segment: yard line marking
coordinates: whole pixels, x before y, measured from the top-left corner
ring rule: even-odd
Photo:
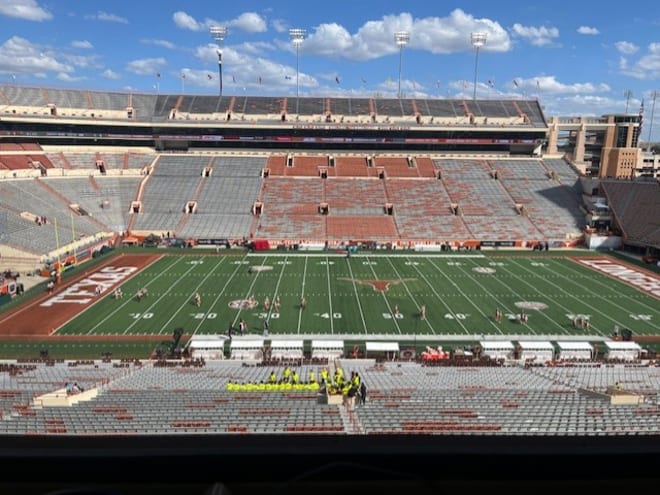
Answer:
[[[413,302],[418,309],[420,306],[416,299],[407,286],[404,278],[400,274],[392,262],[390,258],[388,258],[388,262],[394,271],[396,275],[401,281],[401,283],[405,289],[408,295],[413,301]],[[433,334],[436,333],[429,320],[426,317],[424,320],[427,325]],[[416,319],[416,323],[415,328],[417,328],[417,324],[420,320],[419,315]],[[414,332],[417,333],[417,331]]]
[[[357,286],[353,272],[351,263],[350,258],[346,258],[346,260],[348,267],[354,290],[354,294],[356,299],[360,314],[362,322],[365,335],[368,334],[368,330],[361,302],[357,290]]]
[[[216,263],[206,276],[202,280],[195,288],[192,293],[187,294],[185,300],[179,307],[172,315],[162,327],[158,334],[162,334],[164,329],[168,326],[171,321],[180,313],[183,308],[190,304],[191,297],[204,283],[215,271],[221,263]],[[166,293],[157,300],[154,304],[167,294],[168,290]],[[191,267],[200,266],[192,264]]]
[[[133,296],[125,299],[125,301],[89,330],[86,334],[88,335],[92,334],[94,330],[113,316],[131,302]],[[149,286],[162,276],[166,275],[172,267],[180,262],[184,257],[178,258],[159,274],[145,284],[145,288]],[[141,270],[137,275],[126,281],[136,278],[139,274],[143,272],[148,268],[152,266],[156,262],[154,262]],[[163,258],[159,258],[157,261]]]
[[[566,291],[560,286],[551,282],[549,279],[543,279],[548,283],[559,289],[559,291],[568,297],[578,300],[580,303],[584,304],[580,299]],[[592,306],[586,304],[592,311],[596,311],[597,314],[601,314],[612,321],[619,324],[623,327],[626,326],[622,323],[617,321],[611,318]],[[516,265],[525,271],[532,273],[534,273],[521,264],[516,262],[514,259],[511,259],[511,263]],[[555,300],[555,304],[561,307],[566,311],[570,313],[574,313],[570,309]],[[598,329],[595,325],[591,324],[591,328],[605,337],[606,333]],[[521,281],[527,285],[532,285],[525,281],[521,279]]]
[[[467,334],[469,332],[466,326],[461,322],[460,318],[456,317],[456,313],[450,309],[448,305],[444,301],[437,293],[435,289],[428,280],[426,276],[420,271],[418,267],[413,265],[415,269],[426,282],[438,298],[445,306],[449,312],[464,330]],[[434,267],[438,273],[439,273],[452,284],[461,295],[466,299],[481,313],[483,313],[461,289],[459,285],[454,282],[436,263],[429,259],[428,261],[430,265]],[[490,322],[500,333],[502,332],[500,328],[492,322]]]
[[[258,270],[257,272],[245,295],[244,294],[244,299],[249,299],[255,285],[258,279],[260,274],[264,272]],[[244,309],[240,308],[232,322],[232,326],[235,326]],[[261,263],[262,268],[265,264],[268,257],[264,256]],[[238,265],[241,266],[248,266],[246,265]]]
[[[272,295],[270,308],[267,314],[266,320],[269,321],[274,308],[274,302],[279,292],[279,288],[288,260],[288,254],[285,258],[283,265],[282,263],[282,268],[277,281],[274,293]]]
[[[206,319],[206,318],[215,306],[220,298],[222,297],[226,289],[231,283],[236,273],[242,266],[237,264],[235,269],[233,273],[227,279],[224,285],[211,304],[209,308],[205,313],[205,318],[201,320],[191,335],[195,335],[199,329]],[[228,258],[224,257],[218,265],[218,266]]]
[[[579,266],[588,268],[588,269],[605,276],[609,279],[617,281],[618,283],[622,283],[634,289],[645,296],[653,297],[646,292],[617,278],[609,276],[608,274],[595,270],[590,266],[578,263]],[[660,314],[657,308],[648,305],[642,301],[639,301],[628,295],[624,295],[616,294],[616,297],[623,297],[632,303],[640,305],[657,314]],[[615,291],[615,289],[594,277],[580,276],[578,281],[572,282],[577,285],[582,280],[586,277],[589,282],[595,283],[611,292]],[[614,303],[609,299],[605,300],[609,303],[615,305],[627,313],[629,309]],[[550,260],[561,267],[563,267],[557,260]],[[572,278],[574,277],[569,277],[562,274],[557,274],[561,277],[566,278]],[[606,299],[602,295],[596,293],[596,296],[602,299]],[[652,325],[656,330],[660,330],[660,326]]]
[[[381,291],[381,294],[386,304],[391,315],[395,316],[393,311],[385,294],[385,291]],[[371,259],[367,256],[368,265],[377,281],[379,279],[373,267],[373,264],[371,263]],[[391,318],[394,322],[396,327],[399,334],[402,334],[401,329],[398,322],[396,317]]]
[[[305,282],[307,270],[307,266],[308,256],[305,256],[304,263],[303,277],[301,291],[301,298],[305,296]],[[297,333],[300,334],[301,328],[302,311],[303,311],[302,307],[299,308],[299,309],[297,329]]]
[[[332,292],[330,282],[329,259],[330,258],[326,257],[326,268],[327,280],[328,294],[329,304],[330,322],[330,326],[331,334],[334,334],[334,322],[333,324],[334,316],[332,302]]]
[[[536,297],[536,295],[526,295],[512,290],[510,286],[504,283],[500,277],[494,277],[495,281],[509,290],[509,296],[514,295],[519,298],[524,299],[530,297]],[[554,320],[547,314],[539,312],[548,320],[553,324],[558,326],[561,332],[570,333],[558,322]],[[515,314],[519,312],[518,308],[511,310],[504,304],[500,304],[508,313]],[[489,292],[489,296],[494,298],[499,304],[501,296],[495,297],[495,295]],[[526,325],[527,328],[537,335],[539,334],[530,326]],[[475,278],[474,280],[475,283],[484,288]],[[504,266],[499,266],[496,268],[505,269]],[[473,278],[468,272],[468,277]],[[475,266],[482,266],[477,264],[475,262]],[[514,275],[515,278],[521,278]],[[541,334],[546,333],[542,331]]]

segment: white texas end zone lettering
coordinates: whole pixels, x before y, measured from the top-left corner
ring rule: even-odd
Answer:
[[[630,267],[604,258],[588,259],[590,258],[577,258],[578,262],[596,270],[642,290],[647,293],[656,297],[660,298],[660,279],[650,274],[646,274]]]
[[[97,287],[101,286],[101,295],[110,288],[127,278],[139,268],[131,266],[117,267],[108,266],[104,268],[67,288],[61,292],[41,303],[40,306],[45,307],[49,307],[55,304],[70,303],[84,305],[90,302],[97,297],[95,292]]]

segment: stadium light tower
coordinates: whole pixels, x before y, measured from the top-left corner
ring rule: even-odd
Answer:
[[[410,41],[410,31],[397,31],[394,35],[395,42],[399,48],[399,59],[398,82],[398,98],[402,98],[401,87],[402,65],[402,59],[403,49],[406,44]]]
[[[224,26],[210,26],[210,33],[215,41],[217,45],[218,64],[219,78],[219,95],[222,96],[223,89],[222,68],[222,44],[228,32],[227,28]]]
[[[480,32],[471,32],[471,43],[475,50],[475,64],[474,75],[473,96],[473,100],[476,100],[477,81],[478,73],[478,66],[479,52],[480,48],[484,46],[486,42],[487,38],[486,33]]]
[[[306,30],[299,28],[290,28],[289,31],[290,39],[296,49],[296,96],[297,104],[298,106],[299,90],[299,57],[300,47],[306,37]]]

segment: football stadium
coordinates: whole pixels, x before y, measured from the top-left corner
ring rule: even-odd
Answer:
[[[537,100],[212,96],[90,91],[3,85],[0,121],[0,336],[0,436],[4,442],[107,441],[139,437],[145,447],[166,440],[201,449],[219,445],[238,456],[248,446],[267,452],[273,440],[329,453],[350,436],[352,453],[435,453],[450,446],[521,445],[547,446],[563,440],[576,449],[658,438],[660,377],[656,357],[660,335],[660,197],[657,179],[638,176],[628,157],[638,152],[639,116],[606,116],[589,126],[582,120],[547,117]],[[589,163],[585,165],[584,141],[591,143]],[[599,159],[594,152],[596,142],[604,143]]]

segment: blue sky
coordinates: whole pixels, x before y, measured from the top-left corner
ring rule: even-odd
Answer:
[[[571,2],[479,0],[457,2],[346,0],[327,2],[290,0],[264,1],[159,0],[0,0],[0,81],[12,84],[145,92],[218,94],[217,46],[209,31],[211,26],[225,26],[229,30],[223,43],[223,94],[296,95],[296,73],[300,96],[397,96],[401,66],[401,92],[404,97],[472,97],[476,64],[477,68],[477,98],[539,97],[547,116],[600,115],[607,113],[638,113],[644,100],[644,139],[660,140],[660,101],[650,126],[654,90],[660,90],[660,9],[655,1],[641,0],[631,4],[584,0]],[[289,36],[290,27],[307,30],[297,55]],[[469,37],[472,32],[486,33],[486,43],[479,51],[478,61]],[[393,37],[396,31],[409,31],[409,43],[400,51]]]

